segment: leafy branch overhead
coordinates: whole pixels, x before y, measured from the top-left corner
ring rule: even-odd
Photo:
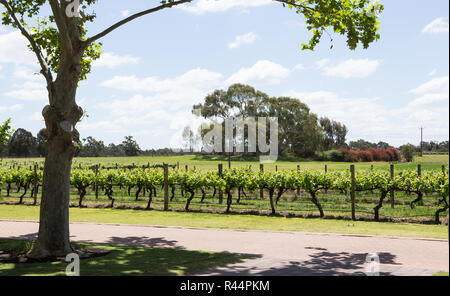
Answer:
[[[2,14],[2,24],[11,26],[20,30],[29,42],[29,48],[36,54],[41,67],[41,72],[46,78],[48,83],[53,81],[52,72],[58,73],[62,59],[79,54],[82,56],[78,71],[80,80],[84,80],[91,69],[91,63],[100,57],[102,44],[97,41],[122,26],[140,17],[179,5],[194,2],[194,0],[170,0],[160,1],[160,5],[132,15],[114,24],[89,38],[86,23],[93,23],[97,15],[92,11],[88,11],[99,0],[81,0],[79,17],[69,17],[64,13],[72,2],[52,0],[0,0],[0,2],[6,9]],[[361,44],[364,48],[368,48],[370,44],[380,38],[378,16],[382,11],[384,7],[377,2],[372,4],[370,0],[274,0],[304,16],[308,30],[312,31],[312,36],[308,43],[302,45],[302,50],[313,50],[320,41],[324,33],[329,34],[328,29],[332,29],[334,33],[346,36],[348,47],[353,50]],[[50,8],[52,13],[48,15],[42,15],[43,7]],[[73,36],[78,36],[78,40],[74,40]]]

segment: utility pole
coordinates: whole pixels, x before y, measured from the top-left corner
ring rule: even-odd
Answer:
[[[423,127],[420,128],[421,132],[421,136],[420,149],[420,157],[423,157]]]

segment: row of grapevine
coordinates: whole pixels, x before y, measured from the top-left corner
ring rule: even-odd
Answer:
[[[379,220],[379,213],[384,201],[392,191],[400,191],[417,194],[417,198],[411,203],[411,207],[422,199],[423,195],[439,193],[440,199],[439,203],[444,205],[435,212],[435,220],[439,223],[439,215],[448,209],[449,184],[448,169],[444,172],[428,171],[421,173],[405,170],[394,176],[384,171],[371,170],[367,171],[360,171],[352,178],[350,171],[323,172],[310,170],[269,171],[260,171],[256,172],[250,169],[232,169],[202,172],[194,170],[169,170],[166,180],[162,170],[156,169],[110,170],[75,169],[71,173],[71,185],[78,190],[79,198],[79,206],[83,207],[83,200],[90,185],[101,189],[111,202],[111,207],[114,207],[114,189],[119,188],[126,188],[129,195],[133,189],[137,201],[140,195],[148,196],[147,209],[151,208],[152,200],[158,188],[164,188],[165,181],[171,193],[170,200],[174,198],[175,188],[179,188],[186,199],[185,210],[188,211],[191,202],[200,191],[203,203],[206,190],[214,190],[214,197],[218,192],[221,204],[223,194],[226,199],[226,212],[229,212],[233,203],[233,193],[238,192],[236,202],[239,203],[242,194],[258,191],[262,189],[268,193],[269,204],[271,213],[275,215],[278,202],[287,191],[297,191],[301,189],[309,195],[310,200],[318,210],[322,218],[325,214],[319,196],[320,191],[335,190],[345,193],[354,192],[374,191],[379,193],[378,203],[374,206],[373,211],[375,220]],[[7,170],[3,169],[0,173],[0,186],[6,187],[8,197],[13,184],[18,192],[23,188],[23,193],[20,198],[20,204],[30,187],[36,202],[37,192],[42,183],[42,171],[34,169]]]

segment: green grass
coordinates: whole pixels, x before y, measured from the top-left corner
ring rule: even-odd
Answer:
[[[228,215],[222,214],[171,212],[116,209],[70,208],[70,222],[82,222],[165,226],[179,226],[190,227],[247,230],[287,231],[350,234],[395,236],[429,238],[447,239],[448,235],[447,225],[431,225],[400,223],[354,221],[330,219],[294,218],[270,216],[242,215],[232,214]],[[39,207],[20,205],[0,205],[0,219],[11,220],[28,220],[37,221],[39,217]]]
[[[433,274],[433,276],[445,276],[449,277],[449,272],[446,272],[443,271]]]
[[[173,165],[179,163],[181,169],[187,165],[191,168],[195,167],[202,170],[217,169],[219,163],[227,164],[227,157],[206,157],[189,155],[187,156],[173,156],[169,157],[165,156],[149,157],[139,156],[141,157],[117,157],[83,158],[74,158],[72,167],[76,167],[80,164],[85,165],[91,165],[100,164],[105,166],[124,165],[133,165],[140,166],[149,164],[159,164],[166,163]],[[297,160],[279,160],[275,163],[269,164],[265,164],[265,168],[269,170],[274,170],[276,165],[280,170],[287,169],[296,169],[298,164],[304,169],[318,169],[323,170],[326,163],[329,170],[341,170],[349,168],[350,163],[340,162],[324,162],[304,160],[299,159]],[[396,164],[396,170],[412,169],[416,169],[418,163],[422,164],[424,170],[433,169],[440,169],[442,165],[449,165],[449,155],[425,155],[422,157],[416,157],[412,163],[400,163]],[[0,161],[0,166],[10,166],[13,162],[23,166],[29,166],[36,162],[43,163],[43,158],[29,158],[27,159],[4,159]],[[259,169],[259,163],[258,159],[251,159],[233,158],[232,167],[247,167],[251,165],[253,169]],[[374,162],[372,163],[355,163],[356,169],[370,169],[372,164],[375,168],[389,170],[389,163],[385,162]]]
[[[181,250],[183,249],[135,247],[119,245],[73,243],[74,248],[86,247],[106,249],[112,251],[108,255],[101,257],[80,260],[80,276],[109,276],[130,275],[153,276],[178,276],[189,275],[193,273],[238,262],[250,257],[246,255],[227,253]],[[64,276],[68,262],[54,262],[52,263],[0,263],[0,276]],[[32,245],[31,241],[22,240],[0,239],[0,251],[4,251],[22,253],[30,249]]]

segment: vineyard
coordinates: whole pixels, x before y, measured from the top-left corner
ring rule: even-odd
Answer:
[[[247,168],[221,169],[204,171],[165,165],[154,165],[140,168],[130,167],[115,167],[99,168],[98,166],[74,168],[71,175],[71,202],[73,206],[87,207],[144,208],[142,209],[238,213],[245,213],[311,217],[338,217],[355,219],[424,222],[440,223],[440,218],[448,214],[448,204],[449,188],[448,169],[421,171],[420,166],[418,170],[403,170],[395,175],[393,164],[390,172],[381,170],[355,170],[354,166],[345,171],[288,170],[278,171],[264,170],[263,166],[258,171]],[[28,203],[37,205],[42,184],[43,169],[37,166],[26,168],[0,168],[0,201],[8,203]]]

